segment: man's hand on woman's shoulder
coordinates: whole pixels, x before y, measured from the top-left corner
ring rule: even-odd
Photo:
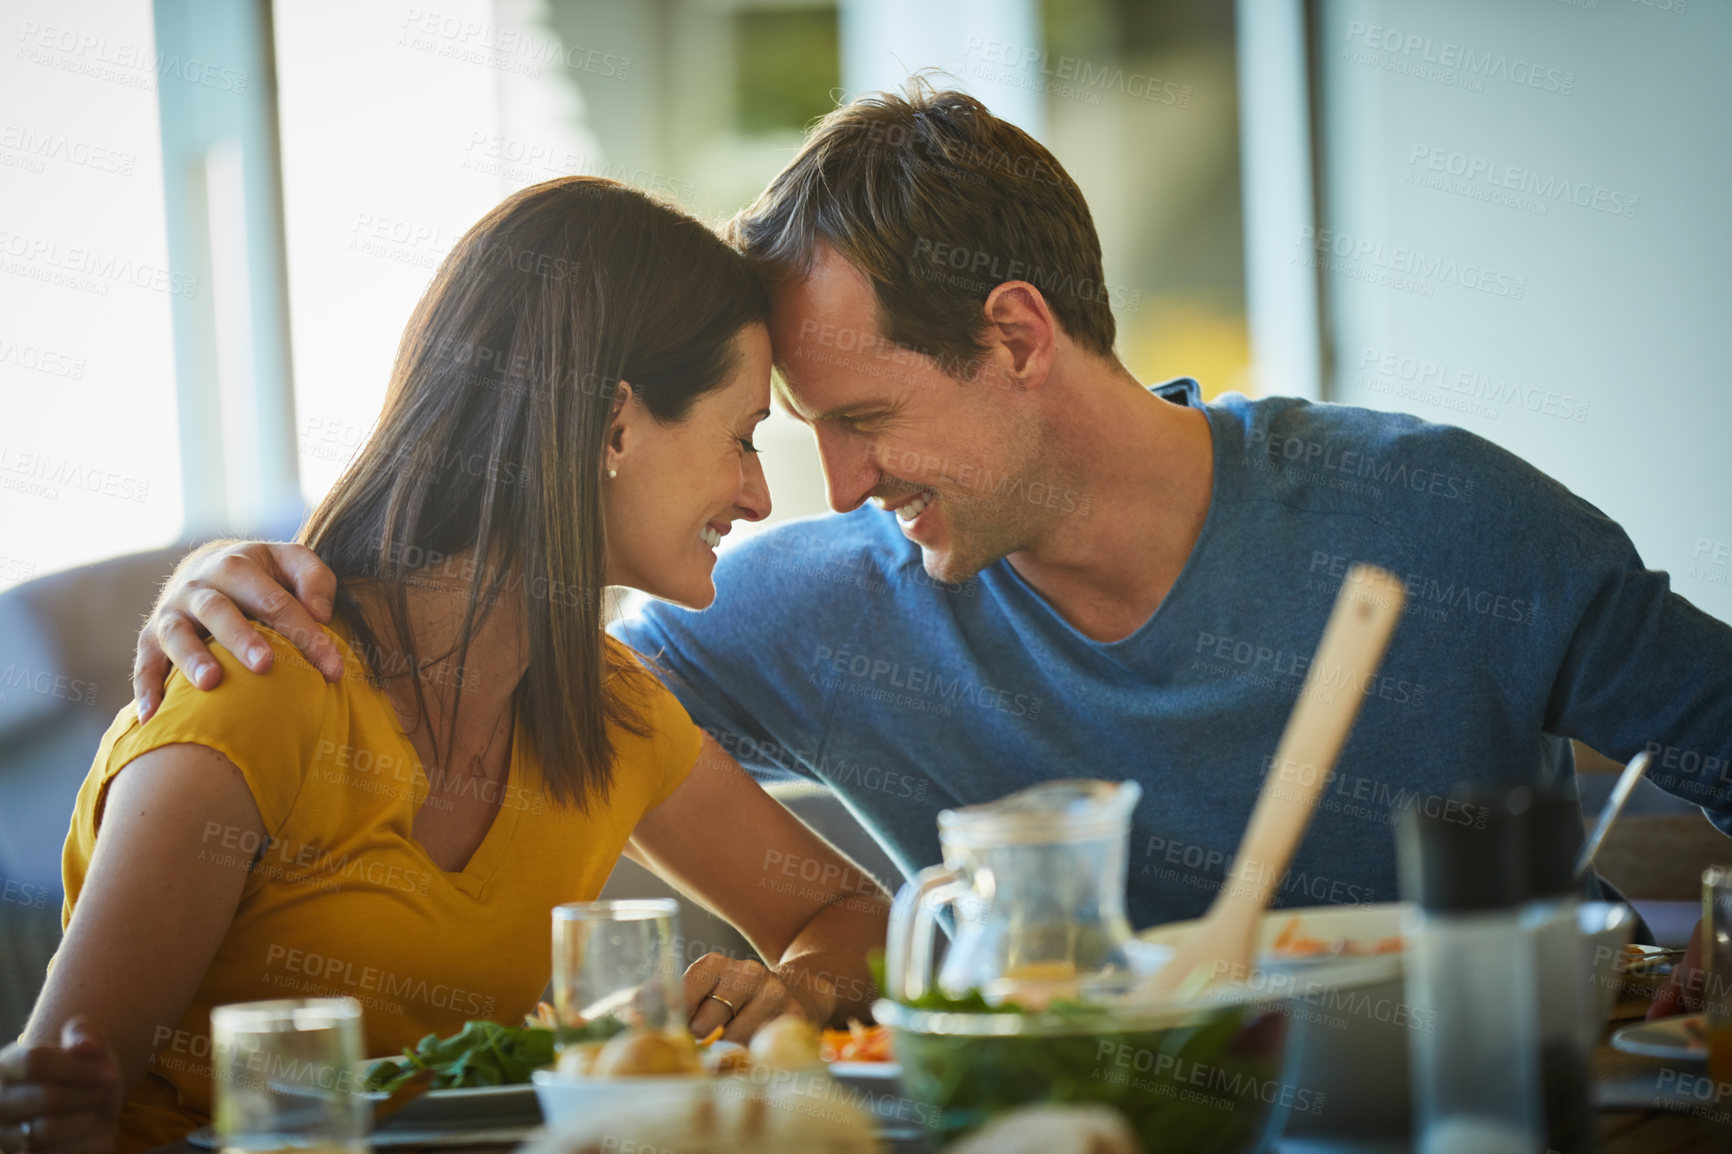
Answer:
[[[292,641],[329,682],[342,676],[343,658],[319,625],[330,620],[337,586],[335,575],[311,550],[293,543],[217,541],[188,554],[167,582],[139,636],[132,679],[139,721],[148,721],[161,703],[170,668],[180,668],[190,684],[207,691],[220,683],[223,673],[207,647],[212,637],[258,674],[271,668],[272,649],[252,629],[249,619],[260,621]]]

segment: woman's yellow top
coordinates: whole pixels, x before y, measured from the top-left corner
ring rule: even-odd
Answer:
[[[332,686],[278,633],[256,626],[275,651],[271,671],[254,675],[219,645],[212,650],[225,675],[219,687],[204,693],[173,674],[158,712],[141,727],[129,703],[106,732],[78,798],[63,856],[64,925],[72,920],[93,854],[107,786],[133,759],[160,746],[192,742],[224,753],[242,772],[261,814],[267,839],[208,822],[200,855],[252,866],[234,919],[191,1004],[175,1028],[160,1027],[148,1077],[126,1101],[119,1150],[143,1150],[179,1139],[210,1119],[210,1009],[218,1004],[282,998],[348,995],[362,1002],[366,1056],[395,1054],[430,1033],[448,1036],[472,1018],[515,1024],[534,1007],[551,974],[551,907],[597,897],[641,816],[674,792],[694,765],[703,735],[671,694],[646,673],[639,711],[650,736],[611,729],[616,758],[610,797],[586,815],[545,798],[539,768],[520,729],[515,735],[506,784],[477,783],[501,797],[495,821],[464,870],[450,874],[433,863],[411,835],[411,822],[429,792],[427,777],[386,696],[365,679],[362,663],[341,635],[328,630],[344,653],[345,676]]]

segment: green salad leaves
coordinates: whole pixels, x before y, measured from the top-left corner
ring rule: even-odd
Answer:
[[[1055,997],[1039,1011],[1010,1002],[990,1003],[978,988],[953,996],[934,986],[918,998],[898,1001],[914,1010],[972,1015],[1022,1015],[1033,1029],[1024,1034],[992,1036],[893,1030],[893,1045],[907,1095],[938,1110],[938,1132],[947,1138],[975,1129],[999,1114],[1032,1102],[1079,1102],[1108,1104],[1125,1116],[1145,1150],[1182,1150],[1189,1154],[1238,1154],[1259,1149],[1275,1105],[1313,1111],[1322,1105],[1323,1095],[1282,1082],[1289,1020],[1263,1007],[1229,1005],[1205,1010],[1185,1026],[1147,1027],[1122,1020],[1111,1005]],[[880,989],[885,989],[881,957],[872,959]]]
[[[403,1058],[380,1061],[369,1072],[362,1085],[366,1091],[392,1092],[425,1069],[434,1072],[433,1090],[496,1086],[529,1082],[531,1072],[554,1062],[554,1034],[551,1030],[527,1027],[514,1028],[487,1021],[468,1021],[460,1032],[444,1040],[431,1033],[422,1039],[414,1050],[405,1049]]]
[[[555,1031],[536,1027],[511,1028],[491,1021],[471,1020],[456,1035],[443,1039],[430,1033],[413,1050],[405,1049],[403,1059],[384,1059],[373,1066],[362,1083],[367,1092],[393,1092],[423,1070],[433,1071],[432,1090],[484,1087],[529,1083],[532,1071],[552,1064],[555,1059]],[[561,1030],[559,1040],[564,1044],[604,1041],[627,1028],[625,1023],[613,1017],[600,1017],[579,1027]]]

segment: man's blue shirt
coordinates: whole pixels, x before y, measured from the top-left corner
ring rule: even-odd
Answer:
[[[958,587],[934,582],[890,513],[873,508],[782,524],[722,554],[715,571],[716,604],[700,614],[658,603],[615,629],[633,647],[658,660],[693,718],[754,772],[786,771],[828,783],[907,872],[941,860],[935,821],[940,809],[986,801],[1051,777],[1134,778],[1144,786],[1130,845],[1129,914],[1137,927],[1201,914],[1220,886],[1348,566],[1367,560],[1406,581],[1408,604],[1382,666],[1372,678],[1330,670],[1321,692],[1364,694],[1364,705],[1313,824],[1276,896],[1282,905],[1396,900],[1394,814],[1408,803],[1443,813],[1452,784],[1464,779],[1575,785],[1567,737],[1623,761],[1651,742],[1681,753],[1649,769],[1658,786],[1704,807],[1720,829],[1732,831],[1732,629],[1670,592],[1666,574],[1645,569],[1626,533],[1595,508],[1508,452],[1457,428],[1351,407],[1228,395],[1205,407],[1215,449],[1210,510],[1188,563],[1156,613],[1126,639],[1100,644],[1075,631],[1002,559]],[[1103,515],[1082,495],[983,477],[1000,492],[1080,518]],[[1196,397],[1192,381],[1164,387],[1165,395]]]

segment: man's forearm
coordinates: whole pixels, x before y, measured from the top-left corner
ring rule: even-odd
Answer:
[[[872,1003],[881,995],[866,960],[872,951],[884,947],[890,902],[887,893],[854,893],[839,898],[816,913],[795,939],[774,969],[783,982],[820,1024],[842,1024],[851,1017],[869,1020]]]

